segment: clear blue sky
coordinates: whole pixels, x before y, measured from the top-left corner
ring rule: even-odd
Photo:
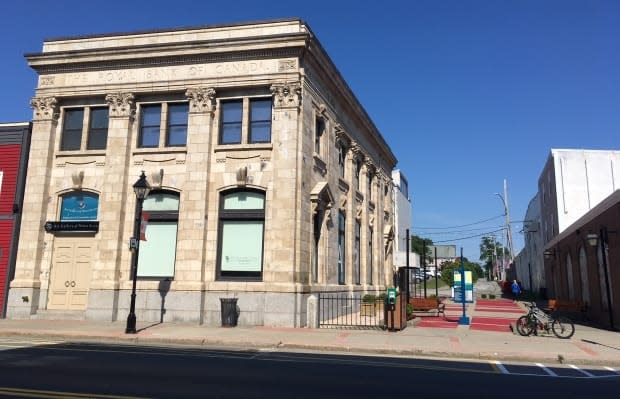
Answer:
[[[201,1],[193,0],[155,1],[54,1],[33,0],[0,2],[2,56],[0,84],[3,90],[0,123],[31,119],[29,100],[34,94],[35,74],[27,66],[22,54],[40,51],[43,39],[65,36],[228,23],[298,16],[309,24],[399,159],[399,167],[408,178],[413,204],[413,233],[438,232],[427,227],[445,227],[463,225],[503,214],[502,202],[494,193],[503,191],[503,178],[508,181],[511,218],[522,221],[529,201],[537,192],[537,180],[551,148],[620,149],[620,1],[575,0],[498,0],[322,1]],[[452,229],[461,231],[483,226],[484,230],[426,236],[437,241],[472,235],[502,227],[502,217],[484,224]],[[479,237],[449,242],[464,247],[465,256],[477,261]],[[516,250],[522,248],[521,224],[513,226]]]

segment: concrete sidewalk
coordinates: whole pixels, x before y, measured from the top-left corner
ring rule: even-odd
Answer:
[[[189,345],[213,348],[242,348],[246,349],[275,348],[282,350],[310,350],[372,354],[480,359],[508,361],[522,361],[620,367],[620,333],[578,325],[574,336],[566,341],[552,335],[524,337],[509,332],[476,331],[464,325],[453,328],[422,328],[411,326],[402,331],[319,329],[297,328],[243,327],[223,328],[184,323],[138,324],[139,331],[136,335],[124,334],[125,323],[66,320],[5,320],[0,320],[0,337],[7,338],[34,339],[164,345]]]

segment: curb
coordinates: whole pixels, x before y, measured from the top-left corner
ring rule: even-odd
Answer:
[[[603,358],[599,359],[583,358],[571,358],[571,356],[559,353],[545,356],[529,356],[512,352],[508,353],[495,352],[491,353],[483,352],[456,352],[432,350],[427,350],[419,348],[403,349],[375,347],[349,346],[322,344],[308,344],[288,343],[280,341],[266,342],[244,341],[239,340],[233,341],[207,337],[185,338],[145,337],[135,336],[127,337],[123,335],[89,335],[81,333],[63,333],[47,331],[22,331],[6,330],[0,332],[0,337],[10,338],[21,337],[55,339],[93,343],[109,343],[143,345],[182,345],[204,347],[212,347],[216,346],[227,349],[244,350],[276,349],[281,350],[307,350],[331,353],[357,353],[367,355],[377,355],[432,358],[437,359],[453,359],[479,361],[527,362],[541,362],[557,364],[575,364],[591,366],[609,366],[616,367],[620,366],[620,357],[616,359]]]

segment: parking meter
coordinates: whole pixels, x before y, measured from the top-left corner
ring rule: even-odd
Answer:
[[[388,288],[387,293],[387,300],[390,310],[394,310],[395,309],[396,301],[396,289],[394,288]]]

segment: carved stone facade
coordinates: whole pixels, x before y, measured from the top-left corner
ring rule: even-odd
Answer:
[[[316,326],[319,317],[311,304],[318,292],[379,293],[391,284],[393,269],[389,244],[391,197],[386,190],[396,159],[332,63],[303,22],[293,19],[251,24],[243,29],[238,25],[116,35],[45,41],[42,53],[28,55],[29,64],[40,76],[33,104],[33,127],[19,251],[8,303],[8,318],[55,317],[55,309],[86,319],[121,321],[127,317],[132,284],[130,243],[136,219],[136,198],[132,186],[143,170],[153,188],[144,204],[150,221],[144,228],[146,241],[139,241],[136,314],[138,322],[189,321],[211,325],[220,325],[220,298],[237,297],[240,325]],[[315,153],[317,116],[325,123],[320,153]],[[54,231],[55,225],[79,229],[70,233]],[[341,145],[347,148],[346,159],[341,162]]]

